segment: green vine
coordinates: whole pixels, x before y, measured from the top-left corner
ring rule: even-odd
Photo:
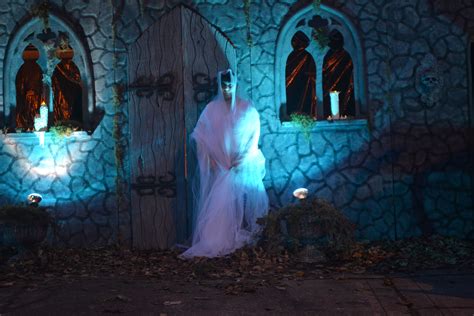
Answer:
[[[313,28],[312,32],[312,36],[318,45],[320,49],[323,49],[329,45],[329,36],[326,30],[322,28]]]
[[[115,182],[116,186],[117,206],[118,211],[120,214],[120,209],[125,203],[124,177],[123,173],[125,150],[123,142],[124,135],[122,134],[123,112],[122,105],[124,101],[125,89],[125,85],[115,80],[114,78],[113,91],[113,100],[112,100],[114,108],[113,129],[113,136],[115,143],[114,153],[116,169],[116,177]],[[118,63],[118,53],[116,48],[118,35],[117,24],[121,17],[122,13],[122,8],[114,6],[114,1],[111,0],[113,9],[112,26],[112,41],[114,50],[113,55],[113,63],[114,77],[119,66]],[[119,245],[122,242],[119,230],[118,241]]]
[[[244,12],[246,20],[247,41],[247,43],[248,47],[252,47],[253,45],[253,41],[251,33],[251,21],[250,12],[251,0],[244,0]]]
[[[312,33],[312,37],[318,45],[320,49],[322,49],[326,48],[329,44],[329,37],[327,28],[319,27],[313,27]],[[320,15],[321,13],[321,4],[322,0],[313,0],[313,7],[315,14]]]
[[[31,13],[33,17],[37,17],[41,19],[43,23],[43,29],[46,30],[50,27],[49,22],[49,14],[50,6],[48,2],[47,1],[43,1],[42,3],[33,8],[32,7]]]
[[[63,140],[64,137],[68,137],[71,136],[73,132],[81,130],[82,129],[81,125],[83,125],[79,122],[71,120],[64,120],[66,121],[61,121],[57,122],[54,126],[50,127],[49,130],[53,136]]]
[[[296,113],[292,113],[290,116],[292,122],[293,122],[299,126],[303,134],[308,141],[310,138],[310,134],[312,127],[316,124],[316,120],[314,119],[310,116],[306,114]]]

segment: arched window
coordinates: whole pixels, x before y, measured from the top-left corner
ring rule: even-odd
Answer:
[[[43,90],[42,76],[43,76],[41,68],[37,63],[40,54],[37,48],[33,45],[29,44],[22,53],[22,57],[24,62],[19,69],[15,79],[16,93],[16,116],[15,114],[16,127],[26,130],[32,130],[34,127],[34,119],[37,113],[42,100]]]
[[[338,92],[339,115],[354,118],[365,116],[367,112],[365,85],[363,74],[363,55],[360,41],[353,25],[343,14],[329,7],[322,5],[317,13],[311,5],[298,12],[286,22],[279,34],[276,48],[275,61],[275,97],[281,121],[287,121],[292,113],[303,113],[321,120],[326,120],[332,114],[330,92]],[[337,102],[337,98],[333,98],[333,103]]]
[[[53,12],[49,12],[49,27],[45,29],[43,21],[36,17],[19,26],[10,38],[7,46],[3,68],[4,74],[4,101],[1,110],[9,128],[33,129],[33,120],[39,108],[27,105],[25,109],[25,101],[16,98],[23,93],[18,84],[22,81],[18,78],[23,78],[23,82],[28,81],[28,85],[34,85],[35,89],[39,90],[38,73],[42,75],[42,83],[41,92],[35,92],[35,98],[37,93],[41,94],[41,101],[45,102],[48,108],[48,126],[50,127],[61,121],[78,121],[84,129],[93,130],[98,123],[95,119],[96,112],[91,55],[82,29],[68,23],[57,16]],[[29,51],[29,45],[35,48],[37,70],[31,79],[23,75],[22,65],[27,63],[18,52]]]

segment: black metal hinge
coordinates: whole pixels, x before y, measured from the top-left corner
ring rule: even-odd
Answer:
[[[136,177],[136,183],[131,183],[131,188],[136,191],[139,196],[153,195],[157,194],[168,198],[172,198],[176,197],[177,193],[176,186],[176,176],[173,172],[168,172],[165,176],[161,176],[157,177],[152,175],[144,176],[140,176]]]

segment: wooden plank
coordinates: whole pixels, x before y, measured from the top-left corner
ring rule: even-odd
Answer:
[[[186,142],[196,123],[201,110],[209,100],[196,101],[196,83],[192,79],[201,74],[203,81],[214,82],[218,71],[229,67],[229,59],[231,65],[235,65],[235,49],[228,39],[197,13],[183,6],[177,6],[149,28],[129,50],[129,70],[131,87],[146,87],[146,79],[138,85],[137,80],[145,78],[159,78],[166,74],[170,74],[174,77],[173,88],[174,98],[169,100],[154,87],[149,93],[150,97],[140,97],[132,90],[130,94],[131,171],[132,183],[136,185],[139,177],[145,176],[158,178],[170,172],[176,176],[176,196],[171,198],[155,194],[142,196],[137,189],[131,191],[133,247],[144,249],[164,249],[172,246],[177,242],[190,242],[192,223],[192,197],[191,182],[196,163],[191,150]]]
[[[156,90],[150,98],[139,97],[131,91],[130,127],[131,131],[131,170],[132,184],[140,175],[160,177],[165,175],[169,172],[176,174],[176,155],[182,143],[183,125],[181,121],[183,116],[182,105],[182,89],[176,89],[180,86],[182,61],[177,51],[181,49],[180,22],[179,11],[173,10],[145,32],[134,45],[130,51],[129,66],[130,80],[131,84],[141,76],[159,78],[165,74],[170,73],[174,75],[173,89],[175,94],[173,100],[166,100],[164,96],[160,96]],[[133,241],[134,246],[141,249],[164,249],[176,244],[176,226],[175,219],[176,197],[170,198],[156,194],[141,197],[135,189],[132,193],[132,219]]]

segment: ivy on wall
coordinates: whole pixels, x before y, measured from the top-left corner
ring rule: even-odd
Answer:
[[[43,1],[43,2],[35,7],[32,8],[31,12],[31,16],[40,18],[43,24],[43,29],[46,30],[50,27],[49,22],[49,14],[50,6],[48,2],[47,1]]]
[[[305,114],[297,113],[292,113],[290,116],[292,122],[293,122],[299,127],[305,138],[309,141],[310,139],[310,135],[311,129],[315,126],[316,122],[311,116]]]
[[[313,6],[315,14],[312,20],[307,23],[312,27],[312,39],[316,42],[320,49],[323,49],[327,47],[329,43],[329,36],[328,23],[327,19],[321,18],[321,0],[313,0]]]
[[[246,24],[247,40],[247,44],[249,47],[253,46],[253,41],[251,33],[251,21],[250,12],[251,0],[244,0],[244,12],[246,20]]]
[[[114,118],[113,119],[113,136],[115,143],[114,153],[116,169],[116,177],[115,181],[116,187],[117,209],[120,214],[120,208],[124,206],[126,200],[125,196],[124,183],[125,176],[124,175],[124,162],[125,150],[123,140],[124,136],[122,130],[122,124],[124,120],[123,108],[122,107],[124,100],[125,85],[119,82],[114,78],[113,91]],[[117,5],[113,3],[118,1],[111,0],[113,10],[112,23],[112,39],[114,51],[113,52],[113,63],[114,77],[116,73],[118,68],[118,53],[116,48],[118,35],[117,27],[118,21],[120,21],[123,11],[123,2],[119,0]],[[118,239],[118,244],[122,243],[120,231],[119,230]]]

